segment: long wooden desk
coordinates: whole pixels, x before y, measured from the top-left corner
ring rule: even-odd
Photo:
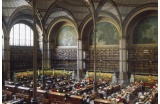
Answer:
[[[99,103],[104,104],[115,104],[115,102],[111,101],[104,100],[100,99],[94,99],[94,104],[101,104]]]

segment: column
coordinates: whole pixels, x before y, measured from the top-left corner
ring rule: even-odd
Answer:
[[[34,41],[33,54],[33,98],[31,100],[31,104],[38,104],[37,95],[37,52],[38,42],[38,38],[36,30],[36,0],[32,0],[33,6],[32,4],[33,8],[33,29],[34,33],[33,37]]]
[[[128,71],[127,67],[128,69],[127,64],[127,53],[126,42],[126,38],[125,37],[121,37],[119,41],[119,58],[120,56],[119,65],[119,69],[120,67],[119,72],[119,80],[122,81],[124,82],[122,83],[127,83],[128,81],[128,76],[127,71]]]
[[[44,60],[44,68],[45,70],[48,66],[47,67],[48,57],[48,50],[49,50],[47,46],[48,45],[46,40],[44,40],[43,43],[43,47],[44,51],[43,49],[44,54],[43,58],[44,56],[43,62]],[[50,66],[50,65],[49,64],[49,66]]]
[[[3,72],[4,76],[5,79],[3,80],[6,80],[10,78],[10,52],[9,39],[9,33],[7,28],[5,35],[4,36],[4,45],[3,54],[4,52],[3,56],[4,54],[3,59],[3,67],[4,71],[3,69],[4,73]]]
[[[49,68],[47,66],[48,57],[47,59],[47,51],[48,53],[47,46],[47,42],[45,38],[45,34],[43,34],[43,44],[42,57],[42,73],[43,79],[42,77],[43,81],[42,84],[43,82],[43,88],[45,88],[45,84],[44,73],[45,69]]]
[[[96,67],[96,24],[94,24],[95,26],[93,30],[94,34],[94,80],[93,84],[95,85],[93,87],[94,93],[98,94],[97,93],[97,81],[96,76],[97,78],[96,72],[97,74]]]
[[[82,40],[78,39],[77,44],[77,49],[78,47],[77,52],[77,80],[80,81],[78,80],[82,79],[83,69],[83,63],[82,58],[83,60],[82,46]]]
[[[5,82],[4,67],[4,33],[2,29],[2,86],[4,86]]]
[[[42,78],[43,82],[42,80],[43,88],[44,90],[45,86],[45,82],[44,71],[45,70],[44,63],[45,59],[44,61],[44,50],[45,38],[45,34],[43,34],[43,38],[42,47]]]
[[[10,73],[11,75],[10,70],[10,47],[9,40],[10,42],[9,35],[10,35],[8,31],[7,45],[7,61],[8,59],[7,64],[8,69],[7,72],[7,78],[10,78]]]
[[[47,47],[45,56],[47,56],[45,62],[45,68],[51,68],[51,59],[52,55],[51,57],[51,52],[53,45],[52,47],[53,43],[49,42],[46,43]]]
[[[83,64],[82,62],[83,67],[84,75],[85,73],[84,77],[85,77],[87,69],[86,71],[86,61],[84,61],[86,58],[86,51],[82,51],[83,55],[83,62],[82,60]]]

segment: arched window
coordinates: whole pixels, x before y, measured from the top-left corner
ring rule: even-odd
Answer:
[[[10,34],[10,45],[15,46],[33,46],[33,30],[27,25],[20,23],[19,24],[15,24],[12,28]]]

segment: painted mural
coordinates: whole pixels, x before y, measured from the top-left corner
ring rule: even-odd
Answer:
[[[71,26],[65,26],[61,28],[58,33],[57,44],[59,46],[77,46],[77,34],[75,29]]]
[[[117,29],[116,30],[115,26],[108,22],[101,22],[97,24],[96,27],[97,32],[96,33],[96,44],[99,45],[118,45],[119,43],[119,35]],[[93,45],[94,43],[94,38],[93,31],[90,36],[90,45]]]
[[[158,17],[152,16],[154,17],[149,17],[143,20],[138,24],[137,25],[134,30],[133,35],[133,44],[157,44],[158,42]]]

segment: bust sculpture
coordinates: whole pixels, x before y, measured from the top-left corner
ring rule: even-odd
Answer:
[[[90,77],[89,76],[89,74],[87,70],[85,77],[86,78]]]
[[[52,75],[54,75],[54,68],[52,71]]]
[[[131,74],[130,83],[134,83],[134,78],[133,74]]]
[[[117,81],[116,74],[114,73],[112,77],[112,83],[118,82]]]
[[[72,71],[72,79],[75,79],[75,73],[76,72]]]

